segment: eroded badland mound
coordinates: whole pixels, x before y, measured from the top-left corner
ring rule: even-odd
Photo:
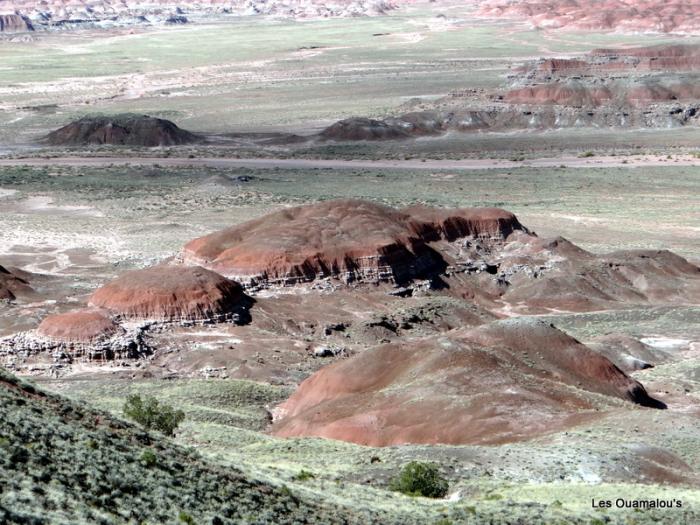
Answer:
[[[671,252],[642,250],[596,255],[562,238],[539,238],[508,211],[492,208],[448,209],[419,206],[397,209],[361,200],[337,200],[284,209],[187,243],[177,263],[128,272],[97,290],[89,301],[93,310],[48,316],[35,332],[6,341],[2,351],[19,368],[22,356],[45,350],[71,357],[120,356],[125,359],[150,354],[144,373],[210,374],[258,380],[269,379],[292,385],[308,377],[276,413],[273,431],[280,436],[320,436],[373,445],[408,443],[490,443],[521,440],[593,419],[608,411],[639,406],[660,407],[639,383],[625,374],[662,362],[665,357],[633,339],[594,340],[588,347],[550,325],[519,316],[700,303],[700,268]],[[207,337],[207,352],[193,351],[188,327],[195,321],[230,320],[249,304],[241,286],[223,275],[240,279],[254,295],[262,287],[247,326],[223,325]],[[139,332],[124,333],[133,326],[151,327],[144,344]]]
[[[399,210],[365,201],[339,200],[286,209],[188,242],[180,257],[185,264],[198,264],[242,282],[249,289],[274,286],[289,286],[321,280],[339,284],[384,282],[407,287],[418,280],[428,280],[428,288],[443,289],[445,293],[467,298],[489,308],[506,307],[522,313],[536,313],[550,309],[585,311],[635,304],[693,303],[700,292],[700,269],[681,257],[666,251],[630,251],[599,255],[585,251],[563,238],[543,239],[529,232],[512,213],[495,208],[445,209],[420,206]]]
[[[37,329],[37,333],[42,336],[59,341],[69,343],[94,343],[114,336],[123,330],[107,313],[96,310],[82,310],[60,314],[49,315],[42,321]]]
[[[195,135],[180,128],[171,121],[143,115],[124,114],[112,116],[90,116],[84,117],[50,133],[46,138],[47,142],[52,145],[61,146],[106,145],[121,145],[149,147],[179,145],[195,142],[199,140]]]
[[[489,443],[524,439],[594,417],[596,409],[620,399],[652,407],[664,406],[649,397],[644,388],[604,357],[551,326],[537,321],[518,319],[491,323],[472,329],[454,331],[443,336],[384,345],[364,352],[353,358],[324,368],[305,381],[293,395],[277,409],[273,432],[277,436],[317,436],[377,446],[411,443]]]
[[[429,212],[425,210],[401,211],[366,201],[340,200],[286,209],[192,241],[185,246],[182,257],[186,263],[199,264],[238,280],[263,284],[293,284],[324,277],[335,277],[347,282],[358,280],[403,282],[414,278],[439,272],[444,266],[444,260],[427,243],[440,239],[455,238],[471,235],[502,240],[521,226],[513,214],[499,209],[472,209]]]
[[[94,292],[89,301],[91,306],[108,310],[125,319],[144,319],[162,321],[174,321],[185,320],[202,321],[228,318],[236,315],[245,302],[245,297],[239,284],[209,270],[199,267],[172,266],[160,265],[141,270],[127,272]]]

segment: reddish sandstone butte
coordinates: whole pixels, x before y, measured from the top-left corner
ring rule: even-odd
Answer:
[[[90,305],[107,309],[124,318],[161,320],[165,321],[218,319],[234,312],[244,298],[239,284],[209,270],[199,267],[161,265],[141,270],[130,271],[98,289],[90,299]]]

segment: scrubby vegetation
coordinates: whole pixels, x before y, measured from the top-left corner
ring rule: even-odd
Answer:
[[[342,524],[349,523],[379,523],[378,517],[340,508],[330,509],[304,500],[294,492],[247,478],[237,470],[208,463],[192,451],[180,447],[162,437],[60,397],[47,394],[0,369],[0,524],[53,524],[196,523],[200,524],[221,523],[291,524],[296,523]]]
[[[124,405],[123,412],[125,416],[143,426],[149,430],[153,429],[161,432],[168,436],[172,436],[179,425],[185,418],[185,413],[166,404],[161,404],[155,397],[149,396],[142,398],[140,395],[136,394],[128,397]]]
[[[426,463],[413,461],[404,466],[399,475],[393,479],[390,485],[390,489],[412,496],[420,496],[434,498],[440,498],[445,497],[449,489],[448,481],[440,474],[438,466],[432,463]]]

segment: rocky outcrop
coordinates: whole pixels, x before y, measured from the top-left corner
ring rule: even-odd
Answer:
[[[111,116],[90,116],[82,118],[52,132],[45,138],[50,145],[65,146],[108,145],[121,145],[151,147],[178,145],[192,143],[199,140],[197,136],[180,128],[170,121],[143,115],[133,115],[128,114]]]
[[[510,234],[517,231],[527,233],[527,229],[521,224],[513,213],[499,208],[477,208],[457,209],[441,208],[425,206],[413,206],[401,210],[410,216],[416,230],[424,241],[445,240],[449,242],[464,238],[506,239]]]
[[[549,83],[514,89],[509,91],[504,97],[505,101],[514,104],[542,105],[581,106],[597,108],[603,106],[614,104],[624,107],[646,107],[651,104],[675,101],[686,102],[700,100],[700,90],[694,82],[688,81],[680,81],[664,82],[652,79],[647,79],[637,82],[612,82],[606,85],[592,85],[578,81]]]
[[[406,337],[414,337],[440,334],[454,329],[480,325],[495,320],[496,316],[487,310],[469,302],[450,297],[440,296],[429,296],[415,299],[409,306],[399,307],[389,312],[377,314],[366,320],[350,327],[346,332],[352,340],[367,344],[375,344],[379,342],[387,342]]]
[[[91,306],[108,310],[121,319],[147,320],[165,322],[177,322],[188,321],[203,322],[229,320],[243,320],[248,303],[240,285],[216,273],[200,267],[160,265],[141,270],[127,272],[95,291],[88,301]]]
[[[14,14],[0,14],[0,33],[15,33],[33,31],[34,28],[30,20],[25,16],[16,13]]]
[[[365,201],[353,200],[339,200],[286,209],[189,242],[184,248],[181,258],[186,264],[198,264],[238,280],[247,286],[290,285],[330,276],[345,282],[361,281],[402,283],[441,271],[445,265],[444,258],[430,246],[431,242],[474,236],[501,241],[515,230],[524,230],[514,215],[504,210],[487,208],[481,209],[433,210],[422,208],[402,211]]]
[[[273,434],[284,437],[313,436],[343,440],[371,446],[385,446],[412,443],[476,444],[514,441],[561,429],[595,416],[595,409],[622,401],[663,409],[663,404],[649,397],[642,385],[629,377],[604,357],[548,324],[526,318],[495,322],[437,337],[385,344],[324,368],[302,383],[296,392],[274,411]]]
[[[70,363],[74,361],[97,361],[140,357],[149,351],[143,337],[145,327],[141,325],[121,326],[104,311],[87,309],[77,311],[47,316],[34,331],[22,332],[0,340],[0,358],[5,366],[13,367],[40,353],[50,354],[56,363]]]
[[[26,279],[5,268],[0,265],[0,303],[14,301],[19,296],[31,294],[33,290]]]

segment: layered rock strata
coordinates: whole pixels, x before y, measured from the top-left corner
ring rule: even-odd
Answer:
[[[186,264],[199,264],[237,280],[249,287],[276,285],[291,285],[328,277],[335,278],[347,283],[357,281],[400,283],[441,272],[445,266],[444,258],[429,244],[440,239],[451,240],[463,237],[483,237],[500,243],[515,230],[525,231],[513,214],[504,210],[487,208],[481,209],[434,210],[426,208],[399,210],[365,201],[353,200],[338,200],[287,209],[191,241],[184,248],[180,259]]]
[[[140,270],[136,270],[125,273],[95,291],[88,301],[91,306],[108,310],[121,319],[130,320],[148,320],[162,322],[187,322],[191,321],[208,322],[227,320],[239,320],[246,311],[247,301],[239,284],[205,268],[194,266],[178,266],[160,265]]]

